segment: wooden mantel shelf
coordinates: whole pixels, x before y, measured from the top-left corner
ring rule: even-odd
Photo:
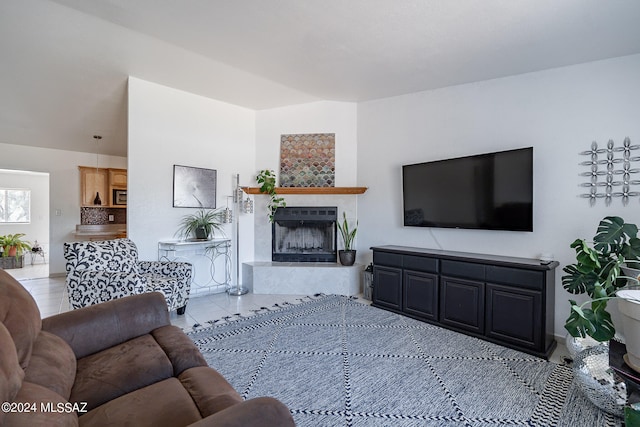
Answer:
[[[367,189],[367,187],[276,187],[276,193],[280,195],[284,195],[288,194],[293,195],[326,195],[349,194],[363,194]],[[246,194],[263,194],[258,187],[241,187]]]

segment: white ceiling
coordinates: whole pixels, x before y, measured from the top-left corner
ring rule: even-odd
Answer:
[[[1,0],[0,11],[0,142],[87,151],[94,151],[93,134],[103,135],[102,153],[126,156],[126,80],[129,75],[256,110],[319,100],[362,101],[632,54],[640,53],[640,2],[633,0],[162,0]]]

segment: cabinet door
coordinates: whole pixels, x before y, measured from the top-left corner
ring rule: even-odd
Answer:
[[[398,268],[383,266],[374,266],[373,303],[375,305],[399,311],[401,310],[402,300],[402,270]]]
[[[484,334],[484,283],[475,281],[442,276],[441,278],[440,315],[440,320],[443,324],[480,334]]]
[[[97,192],[100,195],[101,205],[106,206],[109,202],[109,197],[107,193],[108,189],[108,173],[106,169],[100,169],[84,167],[80,167],[81,189],[81,206],[94,206],[94,201]]]
[[[544,351],[542,340],[544,329],[542,325],[542,292],[488,283],[487,288],[487,295],[486,320],[487,336],[540,351]]]
[[[434,274],[404,270],[403,312],[429,320],[438,321],[438,276]]]
[[[126,189],[127,185],[127,169],[109,169],[109,180],[111,187],[114,187],[122,189]]]

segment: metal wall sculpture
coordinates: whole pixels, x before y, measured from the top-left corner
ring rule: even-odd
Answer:
[[[610,205],[613,198],[620,197],[624,206],[628,204],[630,198],[640,196],[640,191],[633,191],[635,186],[640,185],[640,168],[634,168],[634,162],[640,161],[640,156],[633,156],[635,150],[640,149],[640,145],[631,145],[630,137],[626,137],[621,147],[615,147],[614,140],[609,140],[605,148],[599,148],[596,141],[591,142],[591,149],[580,153],[582,155],[589,156],[590,160],[581,162],[580,165],[588,167],[589,171],[580,173],[580,176],[589,177],[589,181],[582,183],[581,187],[589,188],[589,192],[579,195],[584,198],[588,198],[591,206],[595,205],[597,198],[604,198],[606,206]]]

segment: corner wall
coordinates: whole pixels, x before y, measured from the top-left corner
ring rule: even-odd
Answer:
[[[578,185],[586,180],[578,175],[587,169],[577,164],[587,159],[577,153],[588,150],[593,139],[603,146],[611,138],[618,147],[627,135],[634,144],[640,144],[640,54],[625,57],[372,101],[358,104],[358,182],[371,187],[359,203],[360,220],[358,251],[363,252],[376,245],[392,244],[491,254],[536,258],[543,253],[553,253],[561,265],[556,274],[556,301],[555,334],[565,337],[564,321],[568,315],[568,294],[561,286],[562,267],[575,260],[569,244],[578,237],[592,239],[599,221],[605,216],[616,215],[640,225],[640,200],[635,196],[625,208],[618,197],[608,208],[601,199],[591,209],[587,200],[577,196],[586,190]],[[533,233],[402,227],[401,165],[527,146],[534,146],[534,229]]]
[[[356,126],[357,120],[357,103],[323,101],[312,103],[259,111],[256,114],[256,169],[248,184],[256,187],[255,176],[258,171],[264,169],[273,169],[279,177],[280,139],[281,134],[326,133],[335,133],[335,186],[365,186],[374,184],[365,182],[359,183],[357,175],[357,160],[358,138]],[[364,196],[346,195],[284,195],[287,206],[337,206],[341,218],[343,210],[347,214],[347,218],[355,220],[358,214],[358,200]],[[254,222],[255,232],[255,240],[254,261],[271,261],[271,225],[267,217],[267,196],[253,196],[255,204]]]

